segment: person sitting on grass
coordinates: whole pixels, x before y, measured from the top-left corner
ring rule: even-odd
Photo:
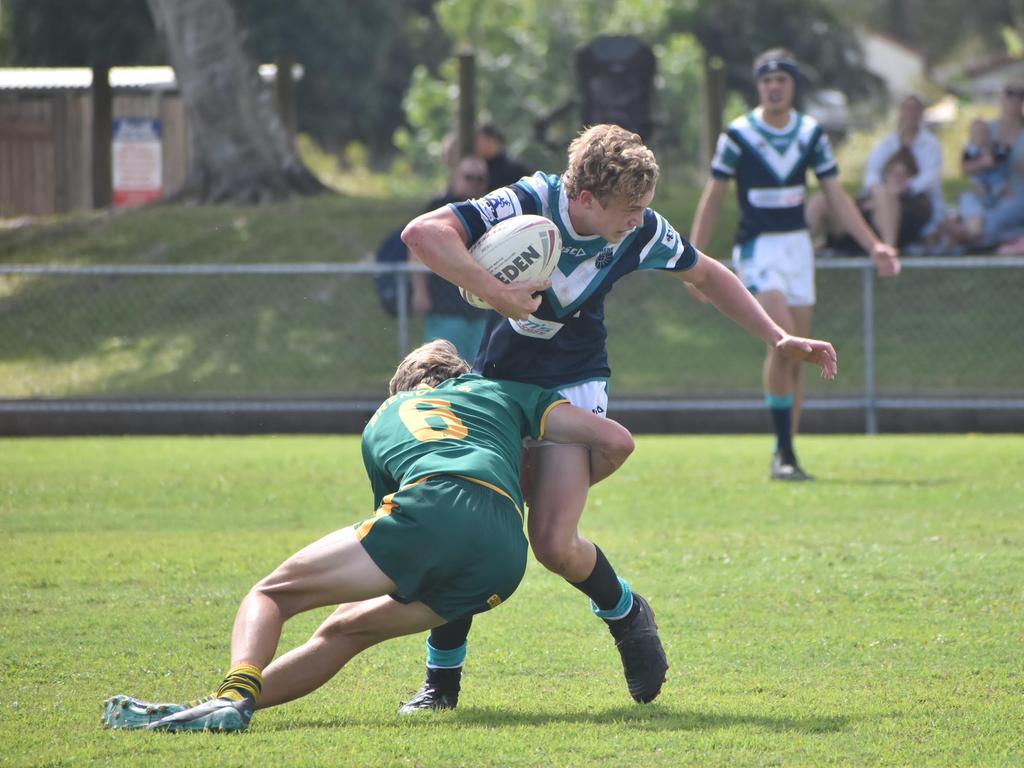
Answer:
[[[885,162],[881,182],[856,201],[857,209],[883,242],[902,248],[916,242],[931,216],[931,202],[926,192],[914,192],[910,186],[910,180],[919,173],[917,163],[912,151],[902,146]],[[864,252],[862,246],[837,218],[830,215],[824,195],[819,192],[809,200],[806,210],[806,220],[813,238],[821,238],[823,229],[825,246],[841,253],[859,254]]]
[[[106,700],[102,720],[109,728],[172,731],[241,731],[247,729],[254,710],[285,703],[323,685],[356,654],[384,640],[421,631],[495,607],[510,598],[524,575],[528,546],[523,530],[523,499],[520,487],[521,442],[525,437],[589,446],[592,480],[606,478],[624,462],[635,446],[629,432],[618,423],[569,404],[560,394],[534,385],[484,378],[471,372],[450,341],[436,340],[413,351],[402,361],[390,383],[391,397],[380,406],[363,432],[362,451],[377,507],[375,516],[327,535],[299,551],[251,589],[239,607],[232,632],[230,670],[210,697],[190,705],[154,704],[121,694]],[[340,603],[307,643],[272,662],[286,620],[302,612]]]

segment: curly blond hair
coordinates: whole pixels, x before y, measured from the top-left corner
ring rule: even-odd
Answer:
[[[399,392],[412,390],[422,385],[435,386],[449,379],[457,377],[471,370],[469,363],[460,357],[456,348],[450,341],[439,339],[423,345],[409,353],[399,365],[389,384],[389,393],[393,395]]]
[[[645,146],[640,136],[616,125],[601,124],[588,127],[576,137],[569,146],[568,166],[562,177],[567,196],[574,200],[585,190],[590,192],[605,206],[612,197],[621,197],[632,203],[636,203],[655,187],[659,170],[653,151]]]

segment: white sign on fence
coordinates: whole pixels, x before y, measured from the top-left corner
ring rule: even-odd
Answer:
[[[162,149],[160,120],[147,118],[122,118],[113,121],[112,167],[113,203],[114,207],[131,207],[145,204],[159,199],[162,194]]]

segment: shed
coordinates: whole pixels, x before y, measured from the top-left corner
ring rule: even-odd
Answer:
[[[91,138],[92,130],[92,69],[84,67],[65,68],[0,68],[0,218],[27,215],[46,215],[93,207]],[[112,67],[108,75],[113,96],[112,119],[144,118],[160,120],[163,194],[177,190],[186,178],[190,147],[190,127],[172,67],[167,66]],[[277,66],[265,63],[258,68],[262,82],[269,84],[276,82]],[[292,70],[293,79],[301,77],[302,69],[297,64]]]

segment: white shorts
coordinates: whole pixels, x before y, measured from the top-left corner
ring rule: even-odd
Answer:
[[[755,295],[778,290],[783,293],[789,306],[811,306],[815,305],[814,253],[808,230],[799,230],[791,232],[763,234],[733,248],[733,266],[744,285]]]
[[[602,417],[607,417],[608,395],[608,380],[600,379],[560,388],[556,390],[573,405],[589,410],[593,413]],[[553,445],[557,443],[546,440],[535,440],[531,438],[524,438],[522,442],[524,448],[533,448],[546,445]]]

